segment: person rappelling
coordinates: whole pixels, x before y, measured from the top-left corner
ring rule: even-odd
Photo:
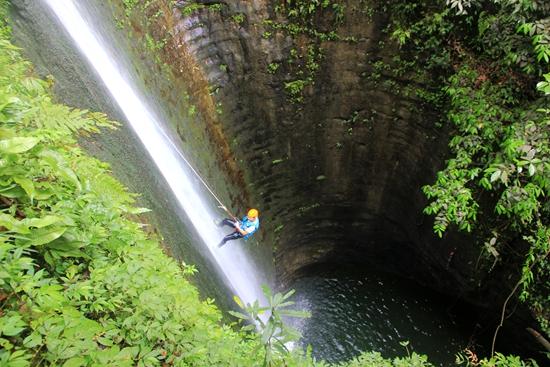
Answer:
[[[233,217],[233,219],[227,218],[223,219],[218,225],[219,227],[228,226],[234,228],[234,232],[226,235],[218,245],[218,247],[224,246],[227,241],[234,240],[241,238],[246,239],[248,238],[259,229],[259,214],[257,209],[250,209],[247,213],[247,215],[243,216],[242,220],[237,220],[239,219]]]
[[[234,240],[241,238],[246,239],[259,229],[259,214],[257,209],[250,209],[244,217],[240,221],[233,215],[216,195],[207,183],[178,149],[174,145],[174,147],[182,159],[187,165],[208,191],[217,202],[219,204],[218,208],[222,209],[233,219],[227,218],[216,224],[220,227],[226,225],[234,228],[234,232],[226,235],[218,245],[218,247],[222,247],[227,241]],[[169,143],[173,144],[169,139]]]

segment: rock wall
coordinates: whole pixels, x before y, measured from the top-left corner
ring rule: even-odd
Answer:
[[[293,37],[281,30],[274,30],[266,20],[288,25],[288,20],[274,10],[272,1],[200,1],[205,7],[186,13],[185,8],[193,2],[180,1],[169,15],[173,36],[167,46],[170,56],[165,61],[178,64],[182,54],[202,71],[205,83],[218,92],[212,98],[223,110],[223,115],[214,117],[213,139],[224,151],[222,165],[234,167],[242,181],[238,182],[245,194],[242,201],[259,207],[262,214],[261,243],[273,247],[279,284],[286,284],[320,264],[326,269],[340,266],[377,267],[409,277],[443,291],[461,289],[464,297],[473,298],[468,249],[457,249],[457,240],[436,240],[431,232],[431,220],[421,213],[427,202],[420,190],[422,185],[430,183],[444,162],[448,138],[448,129],[435,127],[440,116],[418,97],[400,92],[405,87],[425,88],[431,80],[419,81],[406,74],[394,79],[389,72],[379,80],[393,78],[393,88],[374,83],[369,76],[376,72],[373,63],[380,61],[391,67],[401,51],[383,31],[389,21],[384,13],[364,14],[364,1],[348,1],[343,23],[336,28],[339,34],[353,36],[352,40],[318,41],[324,52],[313,82],[304,88],[303,103],[293,103],[283,85],[297,78],[286,64],[292,49],[299,50],[313,38],[301,35]],[[191,67],[175,68],[184,79]],[[276,71],[269,70],[270,64],[283,65]],[[200,88],[191,93],[200,101]],[[243,20],[237,23],[233,17],[243,14]],[[225,4],[220,8],[213,10],[213,4]]]
[[[506,265],[498,266],[489,274],[478,268],[479,248],[472,236],[450,231],[441,240],[432,233],[433,218],[422,214],[427,201],[420,188],[435,181],[436,172],[444,166],[452,127],[441,123],[443,115],[421,96],[434,86],[434,80],[423,72],[395,73],[401,66],[396,57],[404,53],[384,30],[388,25],[388,12],[370,10],[387,6],[381,1],[347,0],[343,22],[336,27],[340,40],[321,40],[301,34],[293,36],[272,24],[289,24],[289,20],[273,8],[282,2],[264,0],[196,1],[206,6],[186,15],[184,9],[191,1],[180,1],[167,17],[173,26],[172,38],[167,45],[170,56],[164,60],[170,65],[182,54],[187,56],[187,68],[176,68],[175,74],[184,80],[194,69],[202,71],[203,82],[216,92],[206,95],[204,87],[194,89],[190,94],[196,100],[213,98],[209,105],[221,107],[223,114],[214,116],[211,107],[201,110],[202,116],[213,116],[215,123],[207,125],[215,145],[221,148],[220,167],[231,177],[239,196],[232,197],[234,207],[256,206],[260,209],[262,222],[259,241],[262,246],[272,249],[277,283],[284,288],[301,276],[344,269],[379,269],[412,279],[446,295],[451,309],[464,312],[466,322],[476,325],[471,332],[485,345],[490,344],[501,307],[518,277]],[[508,319],[500,333],[500,344],[511,353],[538,356],[536,345],[524,329],[536,324],[526,308],[516,304],[514,317]],[[313,81],[303,88],[301,102],[296,103],[285,86],[299,78],[306,79],[307,70],[294,68],[293,63],[306,63],[307,48],[312,45],[323,49]],[[314,24],[330,29],[325,18],[314,18]],[[221,8],[214,10],[211,5],[222,4]]]

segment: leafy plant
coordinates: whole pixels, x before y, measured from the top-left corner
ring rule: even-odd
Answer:
[[[442,81],[448,101],[445,108],[447,117],[456,130],[449,144],[452,154],[444,169],[438,173],[435,183],[422,188],[430,202],[424,212],[434,216],[434,232],[441,237],[451,224],[467,232],[476,231],[483,239],[481,246],[491,260],[491,270],[497,262],[509,257],[521,264],[518,276],[522,299],[528,302],[537,316],[544,330],[548,331],[548,315],[541,310],[548,307],[548,284],[544,280],[549,271],[548,254],[550,208],[546,199],[550,193],[549,109],[547,100],[532,89],[533,76],[545,78],[536,85],[543,94],[548,93],[548,41],[547,22],[541,18],[549,9],[549,5],[536,1],[489,1],[490,5],[484,2],[451,0],[447,11],[436,9],[428,16],[417,18],[419,12],[406,8],[394,23],[398,35],[404,30],[410,30],[410,40],[402,39],[408,44],[414,44],[418,50],[433,53],[428,60],[437,60],[437,53],[454,54],[453,69],[447,71],[448,78]],[[505,248],[512,243],[527,249],[520,259]],[[454,39],[452,47],[442,44],[438,41],[443,33]],[[465,24],[477,24],[477,34],[472,35],[465,32]],[[407,17],[416,20],[407,23]]]
[[[519,358],[515,356],[506,356],[500,353],[496,353],[494,356],[489,359],[485,358],[479,360],[476,354],[467,349],[464,353],[460,353],[457,355],[456,362],[457,365],[469,367],[491,367],[495,366],[516,367],[538,367],[538,364],[532,360],[524,361]]]
[[[377,352],[366,352],[348,362],[339,364],[340,367],[405,367],[409,366],[413,367],[433,367],[433,365],[428,362],[426,357],[413,352],[410,356],[402,358],[398,357],[393,359],[387,359],[381,356],[381,354]]]
[[[205,5],[200,3],[192,2],[187,4],[181,8],[181,11],[184,16],[190,16],[194,14],[196,12],[206,7],[205,6]]]
[[[232,20],[238,25],[242,25],[240,24],[244,23],[245,18],[245,14],[241,13],[238,13],[231,16]]]
[[[260,336],[264,351],[264,355],[263,366],[273,366],[277,356],[281,357],[291,353],[287,345],[299,340],[301,336],[298,331],[286,325],[283,320],[283,317],[300,317],[298,318],[311,317],[308,312],[289,309],[295,303],[288,300],[295,292],[293,289],[285,294],[279,293],[273,295],[270,289],[266,286],[261,286],[268,303],[268,306],[261,306],[257,300],[252,304],[245,305],[238,297],[234,297],[235,301],[245,313],[230,311],[228,312],[238,318],[250,323],[242,329],[251,331],[256,330]]]
[[[321,30],[319,25],[324,23],[318,20],[323,17],[331,17],[333,28],[344,22],[345,6],[341,1],[327,0],[316,0],[312,1],[298,0],[279,0],[274,8],[275,12],[286,17],[288,22],[279,23],[272,20],[266,20],[262,23],[275,31],[283,31],[294,38],[300,35],[308,36],[303,38],[300,47],[292,48],[287,62],[294,81],[286,82],[284,87],[292,103],[302,103],[304,99],[302,92],[305,86],[314,84],[315,77],[320,67],[320,61],[323,57],[323,52],[319,42],[341,40],[336,31],[332,29]],[[263,38],[270,38],[273,32],[267,31],[263,34]],[[351,36],[343,38],[347,41],[355,42],[355,38]],[[268,67],[268,72],[273,73],[277,70]]]
[[[281,64],[277,63],[273,62],[273,63],[268,64],[267,71],[271,74],[275,74],[278,69],[279,69],[280,65]]]
[[[76,365],[158,366],[164,363],[189,366],[222,365],[254,366],[258,357],[250,352],[258,343],[220,324],[221,315],[210,300],[200,302],[197,290],[185,278],[196,270],[191,266],[181,267],[163,253],[157,241],[150,240],[142,230],[143,224],[128,220],[148,210],[134,207],[134,196],[109,174],[109,166],[90,157],[77,147],[76,134],[89,134],[117,126],[101,114],[81,111],[53,103],[49,93],[49,83],[33,77],[28,63],[21,59],[18,49],[8,43],[9,32],[2,22],[0,47],[0,231],[0,364],[9,366]]]

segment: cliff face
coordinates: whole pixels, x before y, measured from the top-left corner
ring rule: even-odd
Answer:
[[[379,268],[405,276],[445,293],[485,306],[490,304],[487,291],[502,296],[501,288],[488,285],[481,289],[473,268],[478,255],[471,240],[450,232],[444,240],[438,240],[431,231],[432,219],[421,214],[426,202],[420,187],[431,182],[446,158],[448,129],[437,126],[441,116],[420,95],[434,85],[429,75],[404,71],[400,56],[405,54],[385,31],[388,25],[388,12],[383,10],[384,4],[374,1],[348,1],[338,22],[334,19],[338,9],[319,9],[301,23],[284,8],[275,9],[274,1],[178,1],[174,8],[172,2],[158,0],[126,17],[129,33],[157,52],[164,67],[154,66],[148,87],[156,89],[178,115],[172,118],[189,154],[218,193],[238,211],[252,205],[261,209],[262,229],[257,237],[264,248],[272,249],[278,283],[284,286],[303,274],[342,267]],[[22,39],[34,16],[24,14],[30,3],[22,0],[14,9],[28,26],[16,24]],[[95,98],[68,90],[64,98],[84,109]],[[215,152],[226,180],[222,180],[211,163],[211,151]],[[116,4],[102,3],[106,12],[125,14]],[[35,58],[38,64],[48,65],[43,50]],[[157,83],[161,76],[169,75],[171,79]],[[181,118],[181,114],[194,115],[195,119]],[[60,85],[79,84],[61,80]],[[60,65],[61,70],[71,65]]]
[[[169,106],[170,119],[184,142],[184,150],[223,200],[239,211],[251,206],[260,208],[262,227],[257,237],[263,249],[247,246],[271,268],[265,249],[272,252],[279,285],[288,285],[302,275],[342,268],[361,270],[376,268],[410,278],[439,291],[494,311],[501,305],[514,279],[494,270],[490,279],[483,279],[475,269],[478,252],[472,238],[451,232],[442,241],[432,234],[432,219],[421,213],[427,202],[420,188],[432,181],[446,159],[450,128],[440,124],[441,114],[425,96],[434,85],[432,77],[421,71],[403,68],[404,56],[415,58],[399,47],[386,31],[389,21],[384,1],[348,0],[345,8],[316,10],[305,19],[290,15],[288,9],[275,7],[279,2],[263,0],[210,0],[176,1],[157,0],[130,11],[113,2],[100,2],[106,13],[113,12],[130,27],[121,27],[148,48],[141,57],[146,64],[152,51],[159,57],[146,86],[153,89]],[[34,15],[25,15],[30,1],[20,0],[14,8],[20,18],[18,34],[35,33],[30,26]],[[69,88],[62,97],[85,109],[91,100],[106,98],[102,93],[81,96]],[[61,85],[72,86],[80,72],[66,73],[70,66],[61,62],[59,75],[68,75]],[[44,48],[35,48],[41,51],[31,56],[37,64],[47,64]],[[162,212],[170,203],[152,201],[152,208]],[[172,237],[177,242],[180,235],[175,229]],[[47,37],[42,43],[52,49]],[[214,154],[219,168],[212,164]],[[110,101],[98,101],[100,107]]]
[[[434,182],[436,173],[445,164],[452,127],[445,122],[445,113],[430,97],[436,78],[422,70],[422,57],[401,49],[388,31],[390,9],[386,2],[374,0],[348,0],[344,8],[318,9],[309,14],[293,14],[283,1],[252,0],[178,1],[175,9],[165,9],[156,38],[168,33],[164,62],[171,66],[176,80],[188,80],[189,93],[205,122],[205,128],[218,151],[219,163],[234,185],[232,203],[236,207],[256,206],[260,209],[262,220],[260,243],[273,251],[276,279],[280,285],[290,285],[296,277],[339,269],[378,269],[409,278],[449,296],[452,302],[463,301],[484,309],[475,318],[485,331],[481,337],[489,343],[503,303],[518,278],[507,266],[497,266],[488,274],[478,268],[480,256],[476,238],[449,230],[443,239],[436,238],[432,230],[433,218],[422,214],[427,201],[420,187]],[[518,304],[514,317],[507,320],[502,335],[511,349],[517,351],[537,349],[526,334],[516,332],[535,323],[527,310]],[[403,66],[411,59],[416,61],[416,71]]]
[[[172,65],[176,74],[185,79],[193,69],[201,71],[202,87],[195,84],[191,93],[207,120],[214,142],[223,150],[222,161],[230,176],[243,178],[238,183],[245,194],[242,201],[259,207],[263,215],[262,242],[265,246],[273,245],[278,279],[283,284],[321,264],[325,269],[337,266],[378,267],[416,279],[439,290],[460,289],[467,295],[470,291],[467,245],[456,251],[457,239],[435,240],[431,230],[431,219],[421,214],[426,202],[419,187],[432,181],[437,170],[444,162],[448,137],[446,128],[437,128],[438,114],[416,94],[405,91],[427,88],[431,81],[428,75],[424,81],[405,73],[397,75],[392,71],[400,66],[396,58],[402,52],[385,31],[388,20],[383,12],[369,12],[365,1],[350,1],[343,15],[344,21],[335,26],[340,39],[332,40],[308,34],[291,34],[284,27],[291,23],[280,9],[276,12],[271,1],[198,2],[205,5],[191,10],[191,2],[181,1],[164,16],[172,35],[165,48],[169,52],[164,61]],[[330,12],[318,13],[308,28],[329,28],[332,23]],[[288,83],[305,81],[299,93],[293,93]],[[211,103],[204,103],[206,84],[213,90]],[[207,111],[215,105],[224,112],[221,116]]]

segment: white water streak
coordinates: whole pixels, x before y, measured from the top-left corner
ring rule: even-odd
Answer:
[[[224,273],[233,291],[246,303],[251,303],[255,300],[263,300],[258,273],[240,247],[240,241],[232,241],[219,250],[216,246],[224,234],[214,226],[212,213],[201,198],[200,194],[194,187],[191,178],[187,176],[183,160],[178,156],[182,154],[169,137],[163,124],[147,105],[143,96],[138,95],[137,88],[132,86],[130,77],[117,66],[116,58],[108,54],[107,48],[102,46],[100,39],[93,30],[93,26],[85,20],[72,0],[45,0],[86,58],[93,67],[123,112],[131,126],[136,133],[167,182],[180,205],[190,219],[197,231]]]

